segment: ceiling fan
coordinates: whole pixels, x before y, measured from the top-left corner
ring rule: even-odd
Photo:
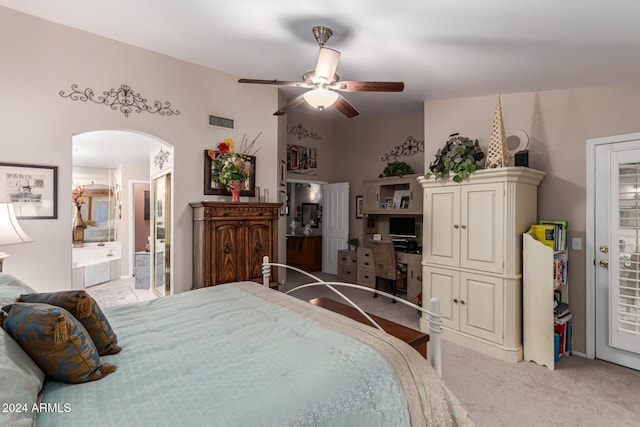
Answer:
[[[274,113],[274,115],[284,115],[291,109],[298,107],[305,101],[317,110],[321,111],[334,105],[342,113],[349,118],[356,117],[359,113],[355,107],[336,91],[349,92],[401,92],[404,88],[404,82],[345,81],[341,81],[336,71],[341,52],[323,46],[333,34],[331,29],[321,26],[313,27],[313,35],[321,48],[315,69],[303,73],[303,82],[289,81],[246,79],[239,79],[238,83],[266,84],[307,88],[312,89],[298,96]]]

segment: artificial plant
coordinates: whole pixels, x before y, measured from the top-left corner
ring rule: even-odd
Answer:
[[[478,140],[472,140],[469,138],[461,136],[457,133],[450,135],[444,147],[438,150],[435,156],[435,160],[430,164],[429,168],[430,172],[425,173],[425,177],[429,178],[432,174],[437,179],[449,179],[451,176],[454,182],[460,182],[469,177],[471,173],[482,167],[480,161],[485,158],[485,154],[480,148]]]
[[[400,176],[411,174],[414,173],[410,165],[404,162],[398,161],[393,162],[388,162],[382,173],[379,177]]]

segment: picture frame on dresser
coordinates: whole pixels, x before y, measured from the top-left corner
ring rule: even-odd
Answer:
[[[209,155],[209,151],[214,151],[216,156],[220,154],[215,150],[204,150],[204,166],[203,170],[204,184],[204,195],[218,195],[231,196],[231,192],[226,189],[222,184],[214,182],[211,177],[212,173],[212,160]],[[250,174],[244,184],[243,188],[240,192],[240,196],[251,197],[255,197],[255,192],[256,156],[246,156],[250,165]]]
[[[363,218],[363,208],[364,204],[363,197],[362,195],[359,195],[355,197],[356,204],[355,215],[356,219],[360,219]]]
[[[18,219],[57,219],[57,178],[58,166],[35,165],[12,163],[0,163],[0,202],[13,203],[15,214]]]

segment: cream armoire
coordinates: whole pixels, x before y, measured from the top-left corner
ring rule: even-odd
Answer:
[[[428,301],[433,297],[439,297],[443,319],[444,338],[506,361],[515,362],[523,359],[522,332],[522,236],[537,219],[537,188],[544,176],[543,172],[524,167],[505,167],[477,171],[461,183],[422,177],[418,178],[424,190],[423,249],[423,301]],[[427,331],[428,317],[421,319],[421,329]]]

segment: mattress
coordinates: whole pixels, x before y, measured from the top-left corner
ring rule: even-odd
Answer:
[[[408,345],[380,331],[252,282],[241,282],[196,290],[151,301],[103,309],[123,348],[119,354],[101,358],[105,362],[117,365],[118,371],[98,381],[74,385],[47,380],[41,401],[55,409],[38,414],[36,426],[171,426],[180,425],[213,426],[262,426],[291,425],[344,426],[473,425],[467,414],[430,366]]]

